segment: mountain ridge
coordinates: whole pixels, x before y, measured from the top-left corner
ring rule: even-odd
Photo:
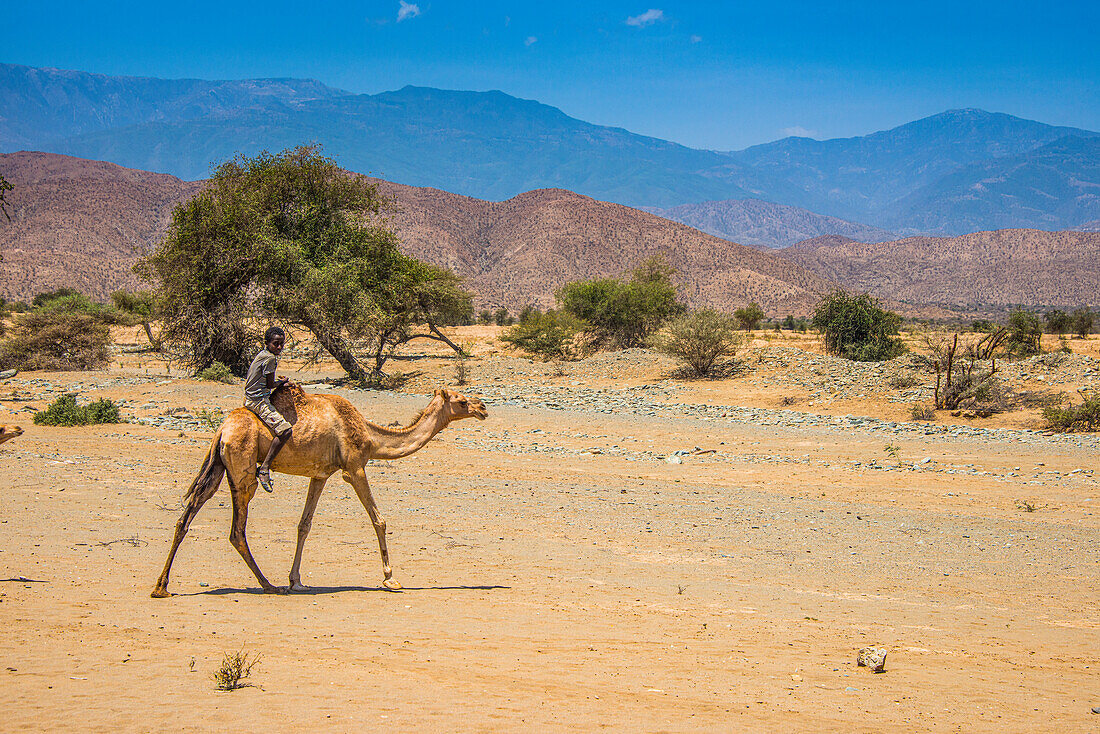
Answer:
[[[312,80],[179,81],[39,69],[0,64],[0,149],[33,148],[198,179],[209,175],[212,164],[236,156],[318,142],[347,169],[417,186],[432,186],[478,198],[501,201],[533,188],[558,187],[625,205],[663,208],[731,199],[761,199],[900,233],[955,233],[1017,225],[1070,228],[1098,218],[1090,207],[1073,205],[1078,191],[1065,176],[1053,195],[1044,189],[1048,171],[1072,170],[1086,188],[1100,185],[1094,152],[1064,146],[1035,152],[1061,138],[1094,138],[1099,133],[968,108],[948,111],[866,135],[831,139],[787,138],[734,152],[699,150],[618,128],[589,124],[541,102],[516,98],[501,91],[469,92],[412,86],[374,95],[353,95]],[[1016,167],[1012,191],[993,189],[972,207],[968,193],[1000,160],[1037,155]],[[942,209],[918,206],[924,200],[953,203]]]

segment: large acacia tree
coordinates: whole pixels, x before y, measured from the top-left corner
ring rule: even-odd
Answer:
[[[401,254],[396,235],[378,222],[386,202],[366,179],[344,171],[312,145],[277,153],[237,158],[218,167],[204,192],[175,208],[168,236],[135,269],[157,286],[165,342],[185,344],[188,364],[199,371],[217,359],[242,375],[258,340],[249,325],[259,316],[307,328],[353,379],[366,380],[371,376],[360,362],[364,354],[374,359],[370,372],[378,372],[397,345],[419,337],[441,340],[458,349],[439,328],[466,320],[471,312],[471,300],[452,273]]]

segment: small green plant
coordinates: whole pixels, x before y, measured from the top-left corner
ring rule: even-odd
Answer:
[[[225,653],[220,667],[214,671],[212,676],[218,690],[229,691],[253,685],[253,684],[242,680],[250,676],[252,669],[260,660],[259,656],[251,657],[242,650],[232,654]]]
[[[85,406],[79,406],[74,395],[70,394],[59,397],[44,410],[34,414],[33,422],[38,425],[59,426],[75,426],[119,423],[121,420],[118,405],[107,399],[100,399]]]
[[[900,447],[891,444],[887,444],[884,448],[884,450],[893,460],[898,460],[899,456]]]
[[[223,363],[215,360],[211,365],[199,372],[196,376],[199,380],[219,382],[229,384],[233,384],[235,379],[228,366]]]
[[[1017,508],[1026,512],[1033,512],[1040,509],[1040,505],[1029,500],[1017,500],[1016,503]]]
[[[212,410],[203,409],[198,411],[195,416],[200,425],[200,427],[212,432],[217,430],[224,421],[225,415],[219,407]]]
[[[1043,413],[1048,429],[1060,432],[1087,431],[1095,431],[1100,430],[1100,392],[1084,393],[1084,400],[1080,405],[1058,406],[1052,406],[1044,408]]]

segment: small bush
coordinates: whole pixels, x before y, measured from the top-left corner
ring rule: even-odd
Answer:
[[[44,410],[38,412],[34,415],[33,422],[38,425],[61,426],[75,426],[119,423],[121,420],[118,406],[110,400],[100,399],[86,406],[79,406],[74,395],[69,394],[59,397]]]
[[[1048,407],[1042,410],[1047,423],[1047,428],[1060,432],[1087,431],[1100,431],[1100,392],[1090,394],[1086,394],[1082,404],[1063,407]]]
[[[866,293],[858,296],[853,296],[841,290],[835,290],[816,307],[812,324],[824,334],[826,352],[856,361],[884,361],[898,356],[907,350],[901,339],[896,337],[901,321],[900,316],[881,308],[876,300]]]
[[[231,654],[225,653],[220,667],[214,671],[212,676],[218,690],[229,691],[253,685],[242,680],[249,677],[252,669],[261,660],[258,656],[250,659],[250,656],[242,651]]]
[[[587,323],[566,312],[550,310],[545,313],[532,316],[526,323],[516,324],[507,331],[501,334],[501,340],[513,346],[546,359],[572,360],[578,358],[582,351],[580,341],[583,334],[589,327]]]
[[[199,380],[219,382],[229,384],[234,384],[235,378],[229,368],[221,362],[215,361],[208,367],[199,372],[196,376]]]
[[[696,376],[705,377],[710,373],[718,359],[722,357],[734,356],[743,342],[743,336],[736,331],[737,323],[734,318],[710,309],[702,309],[673,320],[665,331],[654,336],[651,340],[652,347],[671,356],[685,364]]]
[[[936,420],[936,414],[934,408],[922,403],[915,403],[910,406],[910,419],[916,421],[932,421]]]

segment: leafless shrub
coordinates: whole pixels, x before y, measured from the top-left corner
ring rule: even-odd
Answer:
[[[218,690],[231,691],[239,688],[251,686],[252,684],[242,680],[249,677],[252,669],[260,660],[259,656],[251,657],[242,650],[232,654],[225,653],[220,667],[212,675]]]
[[[997,372],[996,358],[992,355],[995,348],[997,332],[987,334],[976,342],[964,346],[960,349],[958,333],[954,334],[949,338],[943,332],[926,332],[922,337],[928,353],[921,358],[922,364],[936,375],[934,404],[937,409],[955,410],[962,408],[994,407],[997,402],[999,383],[994,377]],[[979,355],[988,355],[989,367],[984,369],[981,365],[987,358]]]

